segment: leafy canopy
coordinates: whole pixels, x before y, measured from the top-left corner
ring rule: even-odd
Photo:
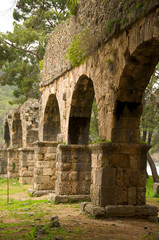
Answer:
[[[14,28],[13,32],[0,33],[0,68],[3,73],[0,77],[0,85],[7,85],[5,84],[16,86],[16,88],[13,93],[16,98],[18,98],[17,102],[23,103],[25,101],[30,97],[35,98],[39,98],[39,90],[38,92],[39,85],[41,65],[44,54],[47,41],[48,34],[52,32],[57,25],[58,24],[69,16],[69,9],[76,8],[79,1],[75,0],[33,0],[17,0],[16,5],[13,12],[14,22]]]

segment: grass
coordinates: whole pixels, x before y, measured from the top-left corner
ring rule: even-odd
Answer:
[[[6,191],[7,185],[7,179],[0,179],[0,193],[1,197],[0,204],[0,240],[14,240],[18,239],[31,240],[39,239],[44,240],[50,240],[54,239],[58,236],[65,240],[74,240],[72,239],[80,240],[83,235],[85,234],[85,230],[81,226],[77,225],[75,220],[74,226],[69,227],[71,226],[67,224],[72,224],[72,219],[67,219],[69,223],[62,226],[56,228],[52,228],[50,224],[50,220],[51,216],[55,214],[59,215],[59,211],[65,210],[67,213],[67,208],[73,208],[76,212],[80,210],[80,203],[62,204],[55,205],[53,202],[50,202],[46,199],[38,199],[29,198],[29,194],[27,200],[16,200],[14,193],[15,194],[24,191],[27,193],[28,185],[21,185],[18,183],[18,179],[10,179],[10,194],[12,191],[12,196],[10,196],[10,204],[7,203]],[[146,197],[152,201],[158,201],[157,197],[153,195],[153,180],[151,176],[147,179],[146,192]],[[151,235],[144,235],[143,239],[147,240],[152,239],[154,233]],[[93,218],[90,214],[87,218]]]
[[[153,190],[153,186],[154,182],[152,176],[149,176],[149,178],[147,178],[146,183],[146,198],[159,198],[159,194],[154,194]]]
[[[7,202],[7,179],[0,178],[0,199],[1,197],[0,204],[0,240],[11,240],[22,239],[27,240],[42,239],[49,240],[53,239],[57,236],[61,236],[63,240],[68,239],[72,240],[75,239],[80,239],[79,235],[84,231],[79,227],[74,226],[71,230],[63,227],[55,228],[51,228],[50,224],[50,220],[51,216],[58,213],[56,209],[57,205],[61,208],[59,209],[66,208],[66,212],[67,210],[68,204],[55,205],[53,202],[50,202],[46,199],[34,199],[28,195],[27,200],[18,200],[13,196],[17,196],[17,193],[25,192],[25,197],[29,187],[28,185],[21,185],[18,183],[18,179],[9,179],[10,194],[9,205]],[[79,203],[73,204],[69,205],[76,211],[79,211],[80,205]]]

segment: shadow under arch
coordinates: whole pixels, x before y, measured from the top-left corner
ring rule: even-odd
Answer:
[[[22,125],[19,111],[18,113],[15,113],[13,118],[12,129],[12,146],[18,148],[22,147],[23,143],[22,145]]]
[[[71,103],[71,107],[69,119],[68,136],[68,143],[71,144],[81,144],[83,145],[88,144],[89,136],[89,131],[91,115],[93,101],[95,93],[94,94],[94,89],[92,80],[85,75],[82,75],[78,80],[74,90]]]
[[[10,133],[8,121],[5,121],[4,128],[4,143],[5,147],[9,147],[10,145]]]
[[[61,132],[60,121],[60,115],[58,102],[55,94],[51,94],[48,99],[45,110],[44,114],[43,127],[43,140],[46,141],[56,141],[57,139],[57,135]]]
[[[129,143],[139,143],[140,139],[140,130],[139,132],[140,119],[143,109],[143,98],[145,90],[148,84],[157,64],[159,61],[159,39],[153,39],[143,43],[139,45],[135,51],[130,55],[129,51],[126,54],[126,59],[127,63],[124,69],[120,79],[118,91],[114,110],[114,114],[112,134],[112,142]]]

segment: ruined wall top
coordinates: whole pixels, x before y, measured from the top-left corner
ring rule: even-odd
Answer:
[[[3,124],[3,135],[4,147],[6,147],[6,125],[7,127],[8,134],[7,138],[11,141],[8,143],[10,146],[14,145],[13,142],[13,138],[17,139],[21,137],[22,146],[25,147],[30,146],[33,142],[38,140],[38,131],[39,111],[39,103],[37,99],[28,99],[24,104],[20,106],[16,109],[8,112],[4,117]],[[21,127],[21,131],[18,130],[18,125],[20,129]],[[17,122],[16,123],[16,124],[13,123]],[[17,145],[18,147],[18,142]]]
[[[51,83],[60,76],[67,71],[73,67],[67,57],[68,55],[68,51],[73,41],[73,37],[84,31],[87,31],[84,37],[87,38],[87,43],[85,40],[85,44],[91,45],[91,53],[96,49],[102,44],[107,41],[115,35],[128,28],[138,20],[150,12],[154,11],[159,5],[159,0],[146,0],[142,1],[134,0],[92,0],[81,0],[77,9],[76,16],[72,16],[56,28],[50,37],[47,45],[43,63],[43,70],[41,76],[41,86],[47,85]]]

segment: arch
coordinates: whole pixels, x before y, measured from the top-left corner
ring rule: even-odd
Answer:
[[[43,127],[43,140],[46,141],[56,141],[57,139],[57,135],[61,132],[60,121],[60,115],[58,102],[55,94],[51,94],[48,99],[45,110],[44,114]]]
[[[138,143],[140,140],[140,130],[139,132],[140,118],[142,113],[143,107],[143,98],[145,90],[148,84],[157,64],[159,61],[159,40],[155,39],[151,39],[153,40],[144,42],[138,46],[134,52],[130,55],[128,50],[126,54],[126,59],[127,63],[124,69],[120,79],[118,91],[114,110],[114,114],[112,134],[112,141],[115,142]]]
[[[10,134],[9,125],[7,121],[6,121],[4,125],[4,143],[6,147],[9,147],[10,145]]]
[[[82,75],[79,79],[75,87],[72,98],[70,114],[69,118],[68,137],[68,143],[71,144],[88,144],[89,136],[89,131],[91,115],[92,105],[94,97],[94,89],[92,80],[85,75]]]
[[[14,115],[12,127],[12,146],[15,147],[22,147],[23,143],[22,145],[22,125],[20,117],[20,113],[15,113]]]

